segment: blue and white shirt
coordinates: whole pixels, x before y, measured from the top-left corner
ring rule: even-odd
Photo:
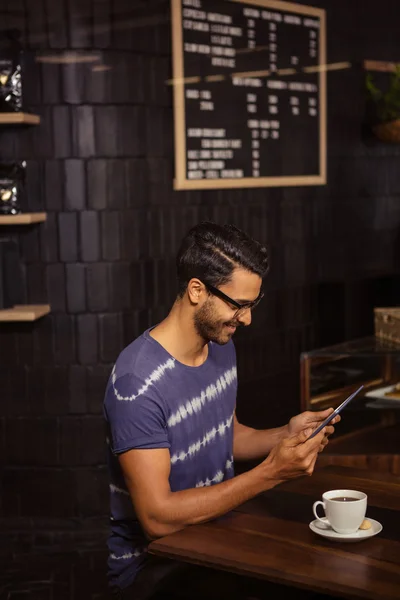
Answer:
[[[223,346],[210,342],[208,348],[208,358],[201,366],[191,367],[178,362],[155,340],[150,336],[148,330],[127,347],[119,356],[109,380],[105,394],[104,409],[108,432],[108,457],[110,476],[111,532],[108,543],[109,549],[109,570],[110,584],[123,589],[132,583],[137,573],[149,558],[146,554],[148,543],[134,510],[118,460],[117,455],[134,448],[144,449],[169,448],[171,461],[170,488],[174,491],[213,485],[233,477],[233,425],[237,388],[237,374],[235,349],[232,341]]]

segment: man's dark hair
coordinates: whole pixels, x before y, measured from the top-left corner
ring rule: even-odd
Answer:
[[[234,269],[240,267],[258,275],[263,278],[268,270],[268,256],[267,249],[258,242],[233,225],[229,224],[221,225],[209,222],[203,222],[190,230],[183,240],[177,255],[177,271],[179,288],[178,292],[179,296],[183,295],[190,280],[195,277],[215,287],[222,285],[230,281]]]

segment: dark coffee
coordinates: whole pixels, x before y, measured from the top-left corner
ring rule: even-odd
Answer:
[[[358,498],[350,497],[336,497],[330,499],[331,501],[342,502],[348,502],[360,500]]]

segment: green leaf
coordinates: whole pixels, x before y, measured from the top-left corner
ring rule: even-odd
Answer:
[[[366,90],[369,97],[376,105],[376,112],[377,116],[380,121],[388,121],[400,118],[400,63],[395,65],[395,70],[390,76],[387,88],[385,92],[377,87],[371,73],[367,73],[365,80]]]

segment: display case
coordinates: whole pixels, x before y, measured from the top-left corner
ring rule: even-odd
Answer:
[[[400,344],[371,336],[307,352],[301,353],[301,396],[302,410],[321,410],[328,407],[336,407],[350,394],[363,384],[365,389],[354,399],[346,410],[357,410],[366,408],[377,409],[384,411],[400,409]]]
[[[375,470],[384,473],[388,472],[400,476],[400,458],[398,441],[400,437],[400,390],[396,389],[400,382],[400,344],[375,337],[367,337],[308,352],[301,353],[301,398],[303,410],[320,410],[331,406],[336,407],[349,395],[363,384],[364,388],[341,413],[342,419],[335,427],[335,432],[324,452],[319,455],[318,464],[322,466],[331,465]]]

